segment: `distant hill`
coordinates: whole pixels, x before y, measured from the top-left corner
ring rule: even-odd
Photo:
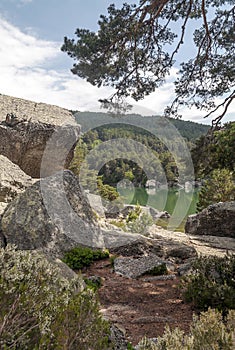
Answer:
[[[207,133],[210,127],[210,126],[189,121],[185,121],[178,119],[159,117],[161,116],[148,116],[144,117],[140,115],[136,114],[128,114],[122,117],[114,117],[110,114],[99,112],[79,112],[73,111],[76,120],[82,127],[82,131],[85,132],[96,127],[102,126],[105,124],[132,124],[149,131],[155,134],[160,125],[165,122],[169,122],[175,126],[183,138],[185,138],[189,141],[193,142],[202,135]]]

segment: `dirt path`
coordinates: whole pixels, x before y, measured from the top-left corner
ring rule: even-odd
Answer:
[[[108,259],[96,263],[86,271],[85,276],[100,276],[102,279],[102,286],[98,292],[103,314],[125,331],[126,337],[132,344],[136,345],[141,338],[145,336],[154,338],[162,334],[167,323],[171,328],[178,327],[186,331],[188,331],[192,318],[192,308],[190,304],[185,304],[182,300],[178,277],[172,280],[155,280],[145,276],[138,279],[130,279],[119,276],[113,272]]]

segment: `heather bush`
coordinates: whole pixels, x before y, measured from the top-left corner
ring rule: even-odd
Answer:
[[[210,307],[223,311],[225,316],[228,309],[235,309],[235,255],[227,255],[224,257],[218,257],[214,256],[206,257],[201,257],[195,260],[193,264],[193,273],[189,276],[185,277],[183,281],[184,293],[185,300],[192,302],[197,309],[206,311]]]
[[[139,217],[141,213],[141,209],[139,204],[137,203],[136,207],[132,210],[131,209],[126,218],[126,222],[128,223],[136,221]]]
[[[71,298],[66,309],[61,312],[60,313],[53,325],[53,330],[56,335],[56,349],[61,350],[67,349],[76,350],[80,349],[95,350],[101,350],[110,349],[109,345],[109,323],[103,320],[99,311],[99,305],[96,294],[90,289],[88,289]]]
[[[200,316],[194,316],[194,318],[188,335],[178,328],[172,330],[167,326],[162,337],[157,338],[157,342],[154,342],[150,339],[145,338],[139,343],[138,350],[234,350],[235,346],[235,314],[234,310],[229,312],[226,322],[224,324],[222,314],[218,311],[210,309],[208,311],[202,312]]]
[[[168,270],[166,264],[167,263],[163,263],[161,264],[156,266],[147,272],[148,275],[157,276],[166,275],[168,274]]]
[[[8,245],[5,249],[0,249],[0,349],[17,349],[21,350],[32,349],[64,349],[71,350],[80,348],[76,344],[83,344],[80,349],[95,349],[96,350],[107,349],[108,324],[102,319],[99,313],[97,300],[91,290],[83,290],[83,283],[80,276],[69,281],[61,276],[60,272],[55,265],[48,262],[43,255],[34,252],[17,250],[13,247]],[[97,345],[90,347],[92,338]]]

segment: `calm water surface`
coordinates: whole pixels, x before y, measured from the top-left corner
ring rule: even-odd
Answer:
[[[198,189],[190,191],[185,191],[185,189],[172,188],[168,189],[153,189],[137,188],[133,189],[123,188],[118,189],[119,194],[123,197],[126,204],[136,204],[138,203],[143,206],[148,205],[161,211],[166,211],[171,214],[175,211],[175,215],[180,216],[184,215],[185,216],[196,213],[196,206],[198,198]]]

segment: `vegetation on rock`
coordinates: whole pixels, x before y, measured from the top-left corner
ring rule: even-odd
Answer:
[[[145,213],[141,213],[137,218],[131,221],[127,222],[127,230],[131,232],[138,233],[144,235],[149,226],[153,225],[153,220],[151,216]]]

